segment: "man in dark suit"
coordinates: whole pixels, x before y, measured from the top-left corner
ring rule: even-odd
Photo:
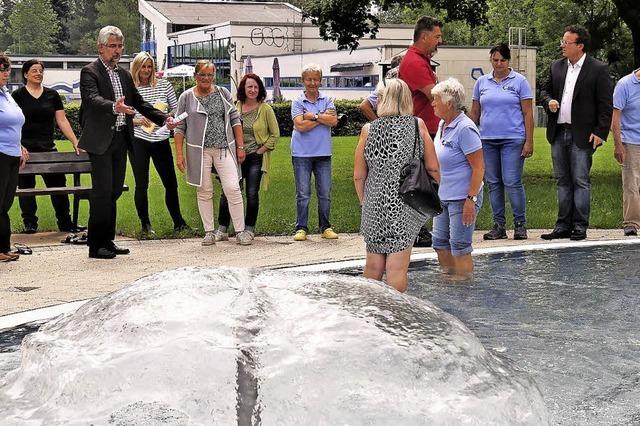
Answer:
[[[169,128],[175,127],[172,119],[143,100],[135,87],[130,73],[117,65],[122,54],[124,38],[119,28],[108,25],[100,30],[97,44],[99,59],[81,69],[80,87],[81,95],[80,122],[83,130],[78,147],[88,152],[92,167],[91,173],[93,190],[90,196],[90,212],[88,230],[89,258],[112,259],[118,254],[129,254],[129,249],[119,247],[114,243],[116,222],[116,208],[117,200],[122,192],[126,170],[127,149],[133,141],[133,117],[136,109],[144,116],[160,126],[166,122]]]
[[[586,239],[590,212],[590,173],[593,153],[607,138],[611,123],[613,87],[607,65],[587,55],[585,51],[588,47],[590,36],[586,29],[575,24],[566,28],[560,44],[564,58],[554,62],[551,66],[550,77],[541,88],[541,101],[548,113],[547,138],[551,146],[554,174],[557,181],[558,203],[558,218],[552,232],[541,236],[545,240],[568,238],[575,241]]]

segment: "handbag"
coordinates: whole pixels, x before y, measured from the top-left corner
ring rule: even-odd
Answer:
[[[443,212],[438,192],[439,187],[437,182],[433,178],[426,169],[422,158],[415,158],[418,141],[422,142],[419,131],[417,118],[414,117],[415,123],[415,135],[412,159],[402,167],[400,174],[399,196],[409,206],[423,215],[429,217],[436,216]]]

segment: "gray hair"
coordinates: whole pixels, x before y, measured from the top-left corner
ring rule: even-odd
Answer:
[[[435,85],[431,91],[432,96],[438,96],[444,104],[449,104],[456,111],[462,111],[464,106],[465,94],[464,86],[455,78],[451,77]]]
[[[97,44],[102,45],[106,45],[108,41],[109,37],[114,36],[120,40],[123,40],[124,38],[123,34],[119,28],[114,26],[104,26],[99,32],[97,40]]]
[[[316,72],[320,74],[321,78],[322,76],[322,69],[319,64],[311,63],[303,66],[301,76],[304,77],[306,73],[312,72]]]

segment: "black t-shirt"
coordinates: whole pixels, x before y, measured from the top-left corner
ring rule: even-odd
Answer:
[[[24,86],[11,93],[13,97],[22,110],[25,117],[25,123],[22,129],[22,145],[30,151],[49,151],[55,149],[55,145],[53,140],[55,121],[55,115],[56,111],[65,109],[59,95],[55,90],[45,87],[40,97],[36,99],[28,92]]]

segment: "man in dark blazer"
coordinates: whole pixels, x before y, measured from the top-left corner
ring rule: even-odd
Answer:
[[[586,55],[585,51],[588,47],[590,36],[585,28],[575,25],[566,28],[560,44],[564,58],[556,61],[551,65],[550,76],[541,89],[541,101],[548,113],[547,138],[551,146],[554,174],[557,181],[558,203],[558,216],[553,232],[540,236],[547,240],[566,238],[576,241],[586,239],[590,212],[590,194],[591,190],[590,175],[593,152],[607,139],[612,117],[613,87],[608,68],[606,64]]]
[[[130,72],[117,66],[123,51],[124,36],[118,27],[108,26],[100,30],[97,44],[99,59],[81,69],[80,87],[81,95],[80,121],[82,129],[79,147],[89,153],[92,168],[91,175],[93,189],[90,196],[90,212],[88,230],[89,257],[103,259],[112,259],[118,254],[129,254],[129,249],[119,247],[114,243],[116,222],[116,207],[117,201],[122,192],[126,170],[127,150],[133,140],[133,117],[136,109],[144,116],[160,126],[166,122],[169,128],[175,127],[172,119],[143,100],[135,87]]]

